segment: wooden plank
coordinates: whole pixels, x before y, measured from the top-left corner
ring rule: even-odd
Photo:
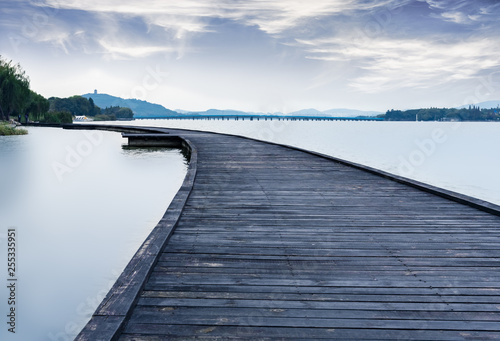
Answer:
[[[401,330],[353,329],[331,328],[303,328],[263,327],[208,325],[201,326],[189,325],[184,326],[165,324],[149,324],[131,324],[128,331],[119,340],[164,340],[167,336],[169,340],[177,338],[181,340],[196,339],[235,339],[258,340],[309,340],[313,339],[338,340],[456,340],[472,339],[487,340],[494,340],[500,338],[500,332],[468,331],[420,330]]]
[[[283,319],[288,318],[294,319],[299,318],[307,320],[307,318],[328,319],[373,319],[384,320],[388,319],[397,320],[416,320],[423,321],[427,320],[438,321],[482,321],[497,322],[497,315],[493,312],[475,312],[471,315],[469,312],[441,311],[383,310],[339,310],[331,309],[327,310],[321,309],[275,309],[267,307],[259,309],[227,307],[164,307],[139,306],[136,308],[135,323],[157,323],[161,319],[169,320],[174,316],[180,316],[193,317],[197,316],[208,317],[242,317],[257,316],[265,319],[278,317]]]
[[[272,292],[272,288],[269,292],[211,292],[171,291],[145,291],[141,294],[143,298],[170,298],[175,299],[179,298],[200,299],[220,299],[257,300],[306,301],[310,302],[314,301],[327,302],[384,302],[401,303],[405,302],[422,303],[430,302],[431,303],[477,303],[500,304],[500,297],[494,296],[482,296],[476,295],[472,296],[460,295],[453,295],[443,296],[432,290],[428,290],[425,295],[418,295],[414,293],[408,294],[399,294],[394,291],[387,295],[375,294],[354,294],[348,291],[341,294],[323,293],[292,293]]]
[[[499,332],[499,326],[497,322],[483,321],[463,321],[441,320],[395,319],[384,319],[371,316],[364,319],[361,311],[357,318],[317,318],[311,317],[303,318],[268,316],[265,317],[256,315],[246,316],[232,316],[224,314],[220,316],[164,314],[158,310],[153,313],[145,313],[133,315],[128,325],[147,323],[152,324],[185,325],[238,326],[244,325],[250,327],[284,327],[295,328],[299,327],[308,328],[329,328],[336,329],[340,328],[349,329],[382,329],[395,330],[399,329],[408,330],[442,330],[465,331],[484,331]]]

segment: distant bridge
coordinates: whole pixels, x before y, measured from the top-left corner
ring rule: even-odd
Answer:
[[[340,117],[318,116],[294,116],[272,115],[174,115],[176,116],[152,117],[135,116],[136,119],[175,119],[198,120],[235,120],[264,121],[270,120],[287,121],[383,121],[383,118],[373,117]]]

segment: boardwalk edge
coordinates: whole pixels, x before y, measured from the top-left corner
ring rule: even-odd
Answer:
[[[321,153],[312,151],[289,145],[271,142],[266,142],[291,149],[300,151],[337,162],[344,165],[348,166],[374,174],[396,182],[401,183],[438,196],[466,205],[500,217],[500,206],[489,202],[466,195],[427,184],[419,181],[404,177],[375,168]],[[254,140],[259,141],[255,139],[248,138]]]
[[[207,133],[217,134],[231,136],[280,146],[294,150],[300,151],[326,159],[334,161],[344,165],[368,172],[399,183],[404,184],[441,197],[466,205],[497,216],[500,216],[500,206],[487,201],[427,184],[419,181],[404,177],[375,168],[321,153],[282,143],[262,140],[257,138],[227,133],[220,133],[207,131],[193,130],[177,128],[168,128],[177,131],[183,131]]]
[[[90,340],[116,340],[120,332],[124,326],[134,305],[143,287],[159,257],[160,253],[172,234],[178,221],[193,187],[196,175],[198,154],[196,146],[187,139],[183,137],[183,147],[189,151],[190,159],[188,170],[182,185],[161,219],[135,254],[88,322],[75,339],[79,341]]]

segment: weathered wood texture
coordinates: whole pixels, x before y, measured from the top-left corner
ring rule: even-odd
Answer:
[[[246,339],[250,340],[293,339],[391,340],[398,339],[435,340],[500,339],[500,217],[449,200],[376,175],[307,153],[278,146],[230,136],[172,131],[188,138],[198,149],[197,172],[193,187],[176,227],[145,285],[120,335],[119,340],[204,339]]]

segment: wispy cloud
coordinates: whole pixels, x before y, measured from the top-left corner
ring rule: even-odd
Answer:
[[[75,34],[69,34],[69,33],[57,30],[45,30],[42,32],[40,32],[36,38],[38,42],[44,42],[52,44],[55,47],[63,51],[64,53],[69,54],[69,50],[74,41],[78,39],[79,35],[77,31]]]
[[[114,59],[142,58],[155,54],[159,53],[172,52],[173,48],[168,47],[150,46],[133,46],[126,44],[111,43],[103,39],[98,42],[104,50],[104,54],[109,54],[109,58]]]
[[[301,24],[307,19],[340,14],[345,15],[360,11],[370,11],[377,8],[402,6],[410,0],[367,0],[363,1],[349,0],[313,0],[309,1],[297,0],[196,0],[171,1],[151,0],[142,1],[128,0],[88,0],[84,2],[75,0],[69,0],[62,2],[58,0],[45,0],[38,5],[99,13],[114,13],[145,18],[148,24],[189,32],[202,32],[209,31],[209,19],[214,18],[234,20],[246,25],[256,26],[265,32],[271,34],[277,34]]]
[[[460,12],[445,12],[440,15],[440,17],[447,21],[453,22],[459,24],[463,24],[472,22],[474,17],[472,16],[465,15],[464,13]]]
[[[428,88],[441,84],[475,77],[483,71],[500,66],[500,53],[497,48],[499,41],[488,39],[474,39],[445,43],[436,41],[419,39],[398,39],[380,38],[374,39],[369,42],[343,38],[333,38],[307,41],[298,40],[309,52],[308,58],[332,62],[348,61],[358,69],[357,76],[351,79],[349,85],[363,92],[374,93],[404,87]]]
[[[241,1],[231,2],[227,14],[229,18],[239,20],[248,25],[255,25],[268,34],[279,34],[287,30],[304,25],[310,19],[315,20],[321,17],[340,15],[349,15],[358,12],[368,12],[380,8],[392,8],[401,6],[409,1],[379,0],[370,0],[361,2],[354,0],[316,0],[310,1],[294,0],[265,1]]]
[[[428,4],[429,7],[432,11],[431,16],[445,21],[457,24],[470,24],[476,22],[497,20],[495,13],[498,10],[500,3],[492,1],[484,0],[469,1],[465,0],[418,0]]]
[[[147,0],[138,2],[134,0],[88,0],[83,2],[79,0],[40,0],[32,3],[40,8],[54,8],[60,15],[52,20],[59,25],[61,34],[66,36],[65,41],[55,34],[53,43],[63,47],[68,52],[67,46],[72,44],[70,40],[79,26],[85,26],[87,51],[91,45],[97,54],[104,52],[106,57],[119,59],[128,57],[143,58],[156,53],[176,53],[178,58],[182,57],[186,50],[190,50],[190,41],[193,36],[216,31],[212,24],[214,20],[224,20],[250,27],[255,27],[273,37],[292,40],[300,35],[300,31],[306,26],[316,30],[314,22],[320,18],[340,15],[344,16],[356,13],[368,13],[374,9],[399,7],[411,0],[367,0],[363,1],[351,0],[188,0],[177,1]],[[95,24],[89,25],[84,22],[72,22],[78,12],[81,17],[92,18]],[[145,27],[130,27],[130,22],[141,21]],[[164,33],[155,36],[150,33],[160,31]],[[62,13],[69,13],[69,18],[63,18]],[[127,41],[131,47],[119,43]],[[46,40],[36,39],[40,42],[49,42]]]

